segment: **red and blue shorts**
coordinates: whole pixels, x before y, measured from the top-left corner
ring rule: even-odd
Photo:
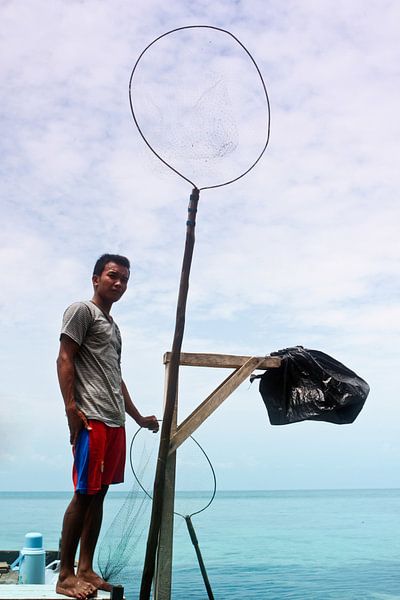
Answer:
[[[124,473],[126,450],[125,427],[110,427],[97,420],[89,420],[90,430],[84,428],[80,431],[75,445],[73,449],[74,456],[73,475],[74,490],[82,494],[95,494],[101,490],[102,486],[124,482]]]

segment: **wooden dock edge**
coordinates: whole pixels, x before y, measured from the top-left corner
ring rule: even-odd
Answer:
[[[72,600],[69,597],[55,592],[55,583],[51,584],[32,585],[26,584],[5,584],[0,586],[0,599],[3,600]],[[101,600],[110,600],[110,592],[98,591],[96,599]]]

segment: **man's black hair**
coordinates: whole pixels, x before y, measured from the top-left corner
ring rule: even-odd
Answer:
[[[115,254],[110,254],[106,253],[99,257],[94,266],[93,275],[100,276],[102,273],[106,264],[110,262],[113,262],[130,270],[130,263],[129,259],[124,256],[119,255]]]

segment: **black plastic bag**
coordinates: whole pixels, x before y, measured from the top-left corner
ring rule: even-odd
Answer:
[[[369,392],[369,385],[351,370],[333,358],[322,352],[297,346],[271,353],[272,356],[279,356],[283,360],[280,368],[268,369],[260,378],[260,392],[268,412],[270,423],[274,425],[282,425],[307,420],[325,421],[337,424],[346,424],[351,423],[355,420],[362,408]]]

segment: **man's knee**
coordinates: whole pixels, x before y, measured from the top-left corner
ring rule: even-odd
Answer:
[[[92,505],[97,504],[102,504],[106,495],[109,486],[102,486],[102,487],[97,493],[90,496],[91,500],[90,502]]]
[[[80,509],[86,509],[87,507],[91,502],[91,498],[93,497],[87,494],[83,494],[79,492],[75,492],[72,499],[71,503],[70,507],[71,506],[79,510]]]

